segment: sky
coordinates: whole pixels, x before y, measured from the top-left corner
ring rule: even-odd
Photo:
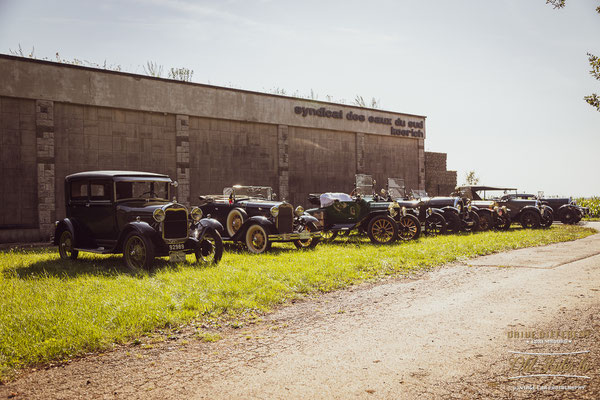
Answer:
[[[34,57],[54,59],[57,51],[61,58],[122,67],[124,71],[143,74],[148,60],[165,68],[184,67],[193,70],[193,82],[264,92],[284,90],[286,94],[315,95],[320,99],[351,104],[357,95],[369,100],[375,98],[383,110],[427,116],[425,150],[448,153],[447,169],[458,171],[458,184],[464,183],[467,171],[475,171],[481,184],[516,187],[525,192],[543,191],[548,195],[579,196],[600,195],[600,113],[583,101],[583,96],[600,92],[600,82],[591,77],[586,52],[600,56],[600,15],[594,11],[600,4],[598,0],[567,0],[567,6],[557,11],[543,0],[392,0],[354,1],[222,0],[218,1],[168,0],[0,0],[0,53],[9,54],[21,47],[26,55],[34,49]]]

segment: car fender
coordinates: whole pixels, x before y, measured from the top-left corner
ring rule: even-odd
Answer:
[[[121,231],[115,249],[119,251],[122,249],[124,239],[130,232],[135,231],[141,234],[150,238],[155,245],[161,245],[156,230],[146,222],[142,221],[132,221],[125,225]]]
[[[520,219],[521,215],[526,211],[530,210],[535,212],[536,213],[540,216],[541,219],[542,215],[540,211],[537,207],[530,205],[529,205],[524,207],[519,211],[518,216],[517,220],[518,219]]]
[[[235,241],[244,241],[246,233],[249,227],[253,225],[257,224],[263,227],[267,233],[267,234],[271,234],[273,231],[273,223],[267,217],[261,216],[252,216],[245,221],[240,229],[235,234],[232,238]]]
[[[563,213],[568,210],[574,212],[578,214],[582,214],[582,213],[579,209],[579,208],[571,204],[567,204],[560,206],[557,212],[557,216],[561,218]]]
[[[305,225],[311,224],[312,223],[314,227],[318,227],[320,224],[319,220],[315,217],[311,215],[305,214],[304,214],[299,217],[299,218],[303,223]]]
[[[211,232],[216,232],[222,235],[224,231],[224,227],[218,220],[211,218],[203,218],[197,223],[193,227],[191,235],[193,240],[199,241],[203,238],[206,233]]]
[[[473,210],[477,212],[478,215],[486,214],[490,216],[491,217],[493,213],[493,211],[489,209],[485,208],[479,208],[477,209],[473,208]]]
[[[459,210],[455,207],[451,206],[446,206],[441,209],[442,213],[451,212],[457,215],[461,215],[460,214]]]
[[[56,225],[54,235],[52,242],[54,245],[58,245],[58,240],[59,242],[60,235],[63,231],[68,230],[71,234],[73,238],[74,243],[77,244],[77,235],[75,227],[76,223],[69,218],[64,219],[56,222]]]

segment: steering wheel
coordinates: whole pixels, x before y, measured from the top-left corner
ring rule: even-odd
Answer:
[[[146,194],[148,194],[156,196],[156,193],[152,190],[144,192],[139,196],[137,196],[141,198],[142,197]]]

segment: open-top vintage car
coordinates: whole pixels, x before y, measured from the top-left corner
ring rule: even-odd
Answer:
[[[505,221],[504,228],[507,229],[511,223],[518,222],[525,228],[531,228],[548,227],[552,225],[554,217],[552,208],[544,204],[534,196],[526,198],[519,197],[515,188],[484,186],[463,186],[456,189],[466,197],[470,198],[472,203],[480,205],[481,208],[485,207],[493,209],[497,212],[500,210]]]
[[[53,241],[63,259],[76,259],[80,251],[104,254],[123,253],[125,263],[131,270],[150,269],[155,257],[169,256],[171,261],[184,262],[186,253],[194,253],[198,262],[217,262],[221,259],[223,248],[220,232],[224,229],[218,221],[202,217],[202,211],[196,207],[190,211],[183,205],[169,199],[171,187],[177,185],[167,175],[143,172],[123,171],[91,171],[72,174],[65,178],[65,196],[66,218],[61,221],[57,221]]]
[[[435,235],[446,233],[447,222],[443,215],[442,209],[429,207],[423,201],[410,199],[407,198],[406,190],[404,184],[404,180],[400,178],[388,178],[387,189],[382,191],[382,196],[387,198],[387,201],[395,203],[399,209],[403,209],[407,212],[417,217],[422,227],[422,232],[427,235]]]
[[[386,244],[391,243],[398,239],[407,240],[417,239],[420,234],[421,228],[418,219],[399,207],[394,202],[390,202],[373,193],[374,182],[369,175],[357,174],[353,196],[343,193],[310,194],[308,199],[312,204],[319,207],[307,210],[307,212],[318,218],[323,228],[323,236],[329,240],[333,240],[339,233],[349,233],[356,230],[360,233],[366,233],[372,242],[378,244]]]
[[[251,253],[262,253],[269,250],[273,242],[293,242],[297,248],[314,248],[318,243],[321,235],[318,220],[305,212],[301,205],[295,208],[288,202],[275,200],[271,187],[235,185],[224,189],[222,195],[212,195],[200,196],[200,207],[204,213],[215,218],[225,226],[223,240],[243,242]]]

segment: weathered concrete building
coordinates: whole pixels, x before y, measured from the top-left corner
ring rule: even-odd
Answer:
[[[221,192],[224,187],[236,184],[273,186],[281,199],[305,205],[308,192],[352,191],[355,173],[371,174],[382,184],[389,177],[402,177],[408,189],[437,188],[432,192],[437,194],[456,183],[456,174],[449,173],[437,161],[431,164],[434,169],[429,174],[424,147],[426,133],[424,116],[399,113],[226,88],[0,55],[0,174],[2,181],[0,200],[0,242],[48,239],[56,220],[64,217],[63,177],[71,173],[88,170],[107,169],[141,170],[168,174],[179,182],[177,197],[182,203],[193,204],[198,195]]]

